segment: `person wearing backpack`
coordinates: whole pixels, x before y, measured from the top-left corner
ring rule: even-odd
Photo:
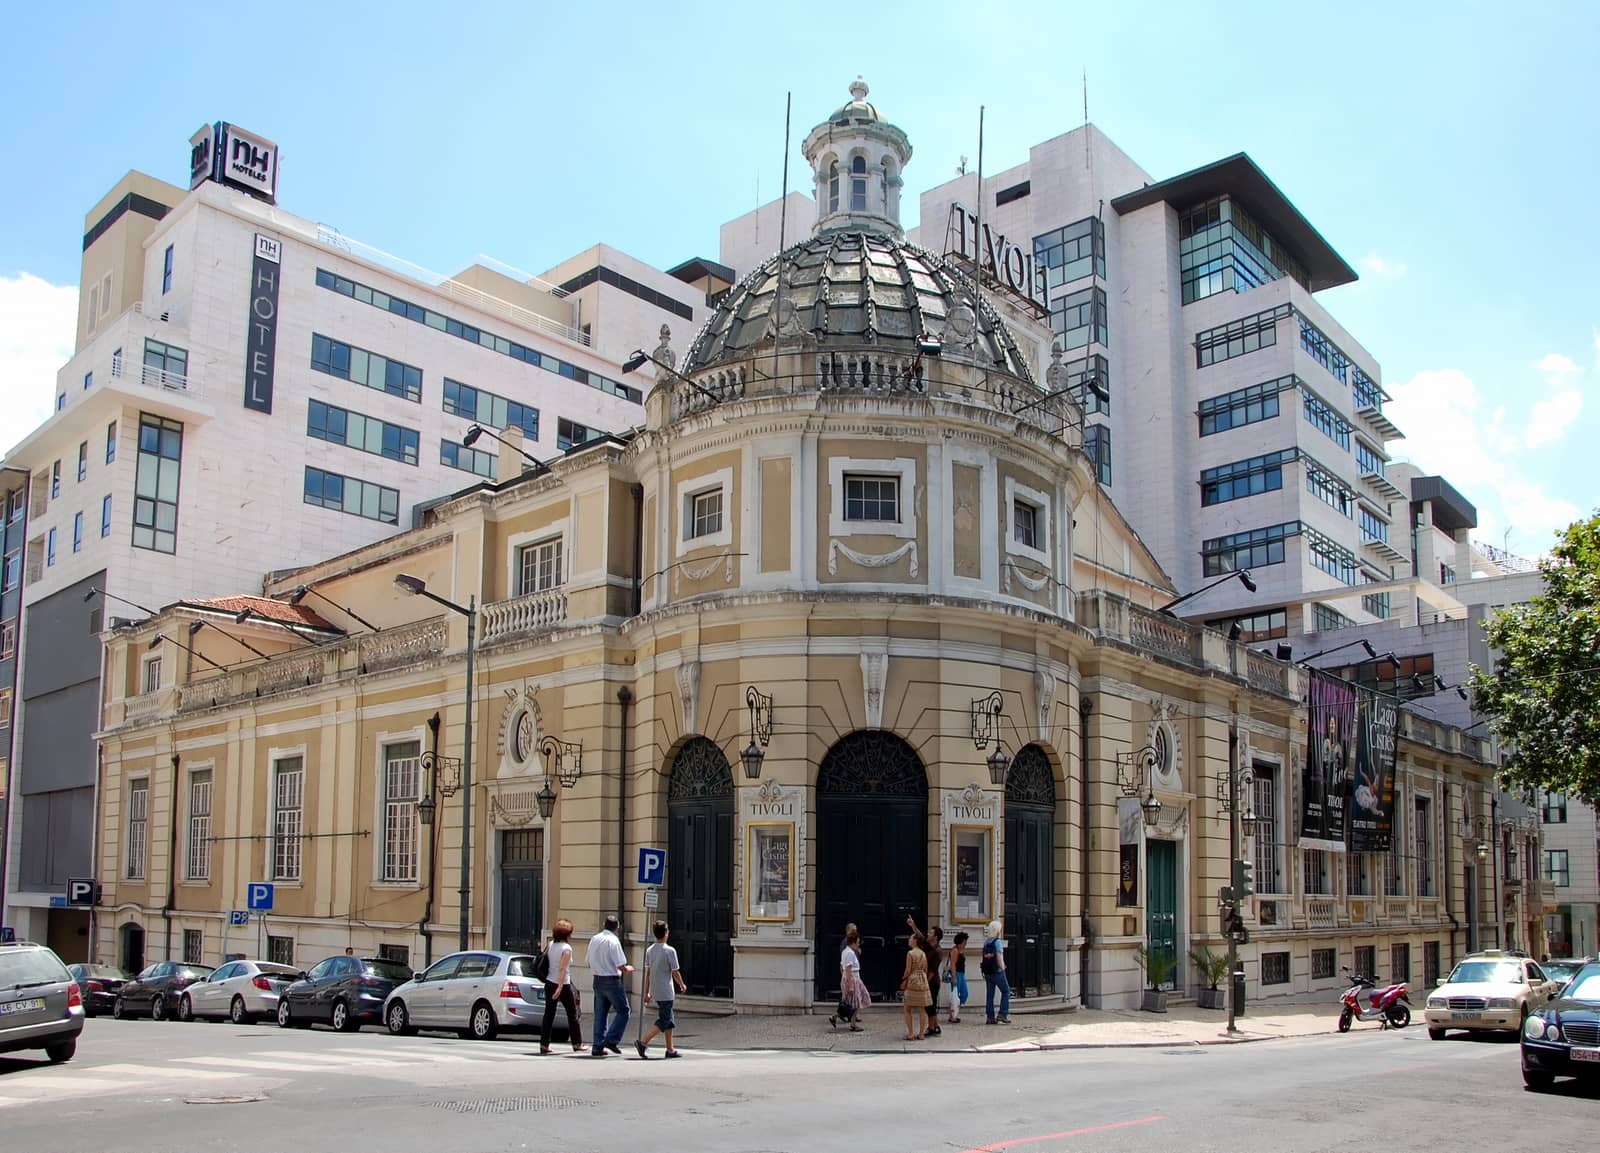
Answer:
[[[986,981],[986,1023],[992,1025],[999,1023],[1008,1024],[1011,993],[1005,970],[1004,957],[1005,942],[1001,934],[1002,926],[998,918],[988,924],[980,958],[980,970]],[[997,990],[1000,998],[999,1013],[997,1017],[995,1002]]]

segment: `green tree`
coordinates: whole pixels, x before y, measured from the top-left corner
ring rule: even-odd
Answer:
[[[1512,784],[1560,791],[1593,803],[1600,802],[1600,512],[1569,525],[1540,567],[1546,590],[1528,602],[1498,612],[1486,623],[1487,642],[1497,653],[1492,672],[1473,667],[1470,685],[1476,710],[1489,718],[1490,726],[1514,754],[1504,774]]]

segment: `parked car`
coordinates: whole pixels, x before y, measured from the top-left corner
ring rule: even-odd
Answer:
[[[1457,965],[1445,982],[1428,995],[1424,1011],[1430,1039],[1441,1040],[1450,1029],[1508,1031],[1521,1031],[1529,1015],[1548,1001],[1559,984],[1549,980],[1536,962],[1516,951],[1491,950],[1470,954]]]
[[[81,989],[86,1018],[111,1013],[118,992],[132,977],[122,969],[109,965],[80,963],[68,966],[68,972]]]
[[[1593,957],[1575,958],[1548,959],[1541,963],[1540,967],[1549,979],[1563,986],[1581,969],[1597,959]]]
[[[146,1014],[158,1021],[170,1019],[175,1013],[179,998],[184,989],[197,982],[205,980],[213,970],[211,966],[167,961],[149,965],[119,990],[113,1004],[112,1015],[119,1020]]]
[[[1593,1082],[1600,1082],[1600,965],[1591,963],[1584,966],[1571,978],[1559,998],[1530,1015],[1524,1027],[1521,1040],[1521,1071],[1526,1088],[1535,1090],[1549,1087],[1557,1076],[1581,1078]]]
[[[407,966],[389,959],[336,956],[318,962],[303,979],[291,983],[281,991],[275,1018],[280,1027],[307,1027],[318,1022],[328,1023],[337,1031],[356,1031],[363,1025],[381,1023],[385,998],[395,988],[410,978],[411,972]]]
[[[383,1021],[393,1035],[409,1035],[420,1029],[448,1029],[470,1039],[490,1040],[501,1030],[536,1030],[541,1028],[544,1008],[544,983],[534,975],[534,957],[523,953],[480,950],[450,954],[389,993],[384,1009]],[[560,1031],[565,1032],[565,1012],[558,1014]]]
[[[50,1062],[59,1063],[72,1059],[84,1022],[84,1009],[80,988],[56,954],[47,947],[29,942],[0,944],[0,1053],[28,1049],[43,1049]]]
[[[249,1024],[261,1017],[275,1018],[282,990],[291,983],[307,976],[304,972],[288,965],[250,960],[236,960],[220,966],[204,980],[188,986],[180,996],[176,1013],[180,1020],[205,1019],[228,1019],[237,1024]]]

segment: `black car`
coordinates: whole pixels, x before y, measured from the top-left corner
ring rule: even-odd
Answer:
[[[1573,976],[1559,998],[1548,1003],[1528,1016],[1521,1037],[1521,1068],[1525,1087],[1536,1090],[1549,1087],[1558,1075],[1600,1082],[1600,964],[1586,964]]]
[[[196,982],[205,980],[214,969],[207,965],[168,961],[151,964],[120,988],[112,1004],[112,1016],[117,1019],[146,1015],[157,1021],[174,1018],[179,997],[183,989]]]
[[[338,1031],[356,1031],[364,1024],[381,1024],[384,1000],[392,990],[413,976],[409,967],[396,961],[380,958],[363,958],[346,955],[327,958],[317,963],[302,980],[289,985],[281,992],[276,1018],[280,1027],[306,1027],[319,1022],[328,1024]]]
[[[1541,962],[1541,968],[1549,979],[1557,982],[1564,986],[1583,967],[1594,962],[1597,958],[1591,957],[1582,958],[1551,958]]]
[[[86,1016],[90,1017],[112,1013],[117,994],[122,987],[133,978],[123,970],[110,965],[77,963],[68,967],[69,972],[80,987]]]

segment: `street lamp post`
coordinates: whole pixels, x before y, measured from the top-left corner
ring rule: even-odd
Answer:
[[[460,916],[458,950],[469,950],[471,878],[473,727],[476,615],[475,596],[469,596],[468,605],[464,607],[428,590],[423,579],[399,573],[394,578],[395,587],[404,594],[422,596],[467,618],[464,741],[462,761],[461,793],[462,827],[460,860],[461,882],[459,890]]]
[[[1228,941],[1227,962],[1229,989],[1227,1000],[1227,1031],[1230,1035],[1236,1032],[1235,1018],[1244,1007],[1237,1002],[1235,976],[1238,966],[1238,946],[1243,934],[1242,907],[1245,900],[1254,890],[1253,865],[1249,866],[1241,859],[1243,841],[1254,835],[1256,820],[1250,795],[1253,788],[1253,771],[1239,763],[1238,725],[1234,723],[1229,728],[1229,755],[1226,780],[1218,782],[1219,801],[1229,820],[1229,882],[1222,890],[1225,929]]]

